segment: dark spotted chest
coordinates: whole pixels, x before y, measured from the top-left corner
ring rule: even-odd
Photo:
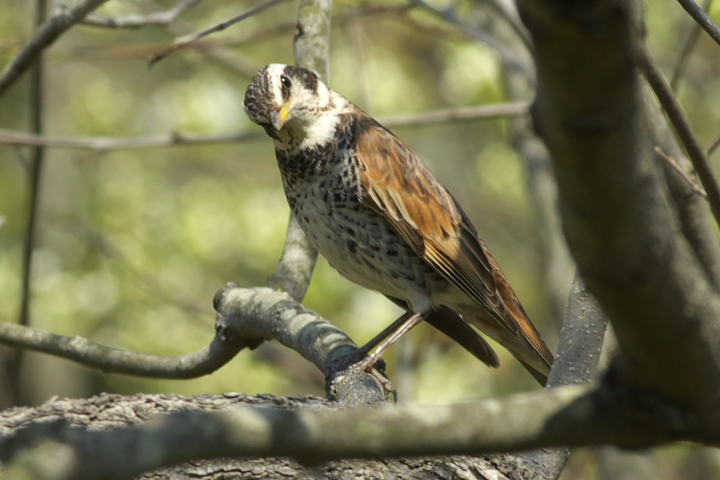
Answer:
[[[364,191],[361,184],[360,173],[361,164],[355,155],[354,144],[346,140],[303,150],[291,155],[281,150],[276,151],[286,196],[294,215],[313,244],[335,269],[350,280],[367,287],[398,298],[404,298],[406,289],[412,287],[426,290],[428,277],[434,276],[431,268],[413,252],[411,248],[380,214],[363,204]]]

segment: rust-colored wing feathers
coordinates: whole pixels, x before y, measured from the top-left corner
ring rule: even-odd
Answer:
[[[473,245],[477,243],[476,238],[465,224],[468,222],[452,197],[408,148],[396,137],[368,117],[358,129],[356,154],[365,168],[361,168],[360,175],[368,195],[367,205],[385,216],[406,241],[437,270],[448,278],[467,294],[491,310],[497,310],[500,300],[496,294],[495,281],[485,252]]]
[[[485,308],[511,336],[525,345],[528,351],[549,366],[552,362],[552,356],[524,311],[512,289],[465,214],[449,193],[419,160],[400,140],[369,117],[362,117],[356,126],[357,156],[361,163],[360,176],[368,196],[365,200],[367,206],[382,214],[405,240],[437,271]],[[535,370],[523,361],[529,370]]]

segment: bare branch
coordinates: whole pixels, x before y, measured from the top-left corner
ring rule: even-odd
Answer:
[[[179,38],[175,39],[169,47],[152,57],[149,64],[151,66],[173,53],[188,46],[206,36],[216,32],[222,31],[231,26],[241,21],[259,13],[285,0],[269,0],[242,14],[208,29]]]
[[[267,136],[259,132],[247,132],[231,134],[184,134],[175,132],[170,134],[140,137],[117,138],[107,137],[82,137],[72,136],[36,135],[28,133],[0,129],[0,144],[24,146],[41,146],[59,148],[74,148],[101,151],[142,148],[160,148],[174,146],[209,145],[267,140]],[[417,114],[380,117],[379,121],[389,128],[421,126],[452,121],[494,120],[500,118],[527,115],[529,106],[525,101],[515,103],[499,104],[436,110]]]
[[[79,0],[68,7],[60,7],[41,25],[34,36],[20,51],[5,69],[0,77],[0,96],[4,93],[30,66],[41,51],[49,46],[61,35],[91,12],[108,0]]]
[[[85,18],[81,23],[84,25],[115,29],[122,28],[138,28],[153,25],[166,25],[175,21],[181,14],[201,1],[202,0],[183,0],[178,2],[175,6],[165,11],[152,13],[145,15],[133,15],[111,18],[92,13]]]
[[[694,23],[692,28],[682,49],[670,83],[672,90],[677,92],[680,81],[683,75],[691,52],[696,45],[700,35],[701,27],[699,23]],[[712,3],[712,0],[705,0],[705,4],[703,10],[709,9]]]
[[[19,325],[30,325],[30,309],[32,258],[33,251],[36,244],[36,235],[42,175],[45,158],[45,150],[42,146],[32,148],[30,158],[28,199],[27,207],[28,211],[22,255]],[[30,88],[29,93],[30,129],[33,134],[42,135],[44,123],[44,90],[43,86],[44,68],[43,55],[41,51],[30,69]],[[11,401],[16,404],[22,397],[21,390],[21,372],[23,360],[23,350],[17,350],[8,360],[7,364],[9,397],[14,397]],[[47,0],[38,0],[36,4],[35,21],[35,27],[39,28],[45,20],[47,13]]]
[[[380,119],[381,123],[387,127],[397,128],[398,127],[412,127],[438,123],[480,120],[489,120],[528,115],[530,104],[527,102],[514,102],[508,103],[444,109],[410,115],[400,115],[384,117]]]
[[[658,147],[676,160],[676,164],[682,173],[665,161],[660,162],[663,168],[666,183],[677,213],[683,235],[691,247],[700,265],[715,288],[720,290],[720,243],[718,242],[717,225],[706,199],[695,193],[684,177],[691,178],[693,184],[699,185],[696,174],[677,140],[677,135],[672,131],[671,127],[649,87],[645,86],[643,92],[644,109],[647,113],[652,135],[653,146]]]
[[[266,139],[266,135],[259,132],[224,134],[183,134],[174,132],[169,134],[151,136],[123,138],[101,137],[53,136],[39,136],[28,133],[0,130],[0,143],[11,145],[35,145],[59,148],[70,148],[89,149],[99,151],[142,148],[162,148],[172,146],[220,144],[262,140]]]
[[[690,15],[710,36],[716,43],[720,44],[720,29],[718,26],[706,12],[692,0],[677,0],[681,5]]]
[[[614,395],[585,386],[567,386],[551,390],[516,395],[503,400],[489,399],[447,406],[417,406],[362,408],[331,410],[321,407],[298,410],[259,408],[236,408],[213,412],[185,412],[159,416],[142,425],[97,432],[82,432],[59,423],[41,424],[24,428],[5,443],[1,456],[8,469],[16,468],[23,458],[35,454],[36,458],[48,458],[65,451],[63,458],[83,460],[56,462],[53,479],[130,479],[145,471],[191,459],[249,456],[290,456],[306,463],[341,458],[367,458],[454,454],[477,454],[485,452],[516,451],[559,445],[576,446],[607,443],[633,448],[652,446],[678,438],[696,439],[704,433],[689,428],[675,429],[685,420],[674,407],[658,402],[647,403],[643,395],[633,392]],[[33,450],[36,436],[43,436],[42,450]],[[123,452],[122,462],[117,462],[118,452]],[[28,448],[27,455],[18,455]]]
[[[707,158],[704,150],[692,131],[687,118],[683,110],[655,61],[644,46],[639,49],[639,63],[643,72],[674,127],[692,163],[707,194],[710,206],[717,223],[720,224],[720,189]]]
[[[412,0],[411,4],[414,6],[419,6],[454,26],[465,35],[487,45],[494,50],[503,58],[503,62],[522,71],[529,76],[530,73],[525,62],[521,61],[517,54],[509,49],[495,38],[482,30],[473,27],[466,24],[458,17],[453,9],[446,9],[442,10],[434,7],[423,0]],[[530,45],[526,42],[528,37],[519,33],[519,37],[530,50]]]
[[[681,168],[676,159],[664,152],[660,147],[656,147],[655,152],[665,161],[684,179],[694,192],[706,199],[707,199],[707,194],[700,186],[696,184],[694,180]]]
[[[718,137],[709,147],[707,152],[707,156],[710,157],[720,145],[720,137]]]
[[[251,343],[231,345],[217,336],[209,346],[197,352],[176,357],[171,357],[142,354],[113,348],[98,344],[81,337],[69,337],[50,333],[28,327],[0,321],[0,344],[49,354],[77,362],[91,368],[96,368],[104,372],[156,378],[184,379],[194,378],[212,373],[230,360],[243,348]]]

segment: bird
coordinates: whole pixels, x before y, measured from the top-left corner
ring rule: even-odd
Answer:
[[[489,367],[498,368],[500,363],[496,352],[478,330],[506,348],[541,385],[545,386],[554,358],[525,311],[507,279],[459,203],[410,149],[394,134],[349,100],[325,84],[314,71],[293,65],[269,64],[257,72],[245,92],[244,110],[249,119],[263,128],[272,140],[285,194],[292,212],[311,243],[336,271],[352,282],[382,294],[406,310],[405,314],[362,349],[367,353],[386,337],[397,338],[418,323],[425,321],[449,336]],[[374,364],[382,345],[362,364],[363,369]]]

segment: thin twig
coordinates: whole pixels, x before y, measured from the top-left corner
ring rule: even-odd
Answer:
[[[491,0],[486,4],[494,11],[509,25],[530,53],[533,51],[532,41],[527,30],[520,19],[516,8],[510,7],[511,3],[514,7],[514,2],[507,2],[496,0]]]
[[[177,39],[166,49],[151,58],[149,65],[151,66],[173,53],[189,45],[210,34],[221,31],[243,20],[259,13],[285,0],[269,0],[227,21],[221,23],[215,26],[200,32],[195,33]]]
[[[504,63],[513,66],[530,75],[527,64],[521,60],[516,53],[512,51],[494,37],[490,35],[486,32],[465,23],[458,17],[452,9],[439,9],[434,7],[423,0],[410,0],[411,6],[419,6],[443,20],[451,24],[459,31],[465,35],[487,45],[498,53],[504,59]]]
[[[718,137],[711,145],[708,149],[707,156],[710,157],[720,146],[720,137]]]
[[[181,14],[201,1],[202,0],[184,0],[179,2],[173,7],[165,11],[155,12],[145,15],[130,15],[122,17],[106,17],[93,13],[87,16],[81,23],[84,25],[115,29],[124,28],[138,28],[148,26],[166,25],[176,20]]]
[[[33,63],[40,52],[55,42],[57,38],[91,12],[108,0],[80,0],[67,7],[56,8],[55,12],[40,26],[33,37],[19,52],[6,68],[0,77],[0,95],[18,79]]]
[[[704,10],[692,0],[677,0],[681,5],[690,15],[710,36],[716,43],[720,44],[720,28]]]
[[[0,129],[0,144],[23,146],[42,146],[46,147],[88,149],[102,151],[142,148],[159,148],[173,146],[205,145],[265,140],[267,136],[260,132],[203,135],[174,133],[154,136],[120,138],[104,137],[55,136],[51,135],[40,136],[27,133]],[[451,121],[489,120],[527,114],[530,104],[523,102],[511,103],[437,110],[418,114],[384,117],[379,118],[380,123],[389,128],[420,126]]]
[[[703,148],[695,136],[684,112],[674,95],[673,91],[646,47],[643,45],[638,48],[639,65],[644,75],[661,104],[674,128],[690,159],[707,194],[710,207],[717,223],[720,224],[720,187],[716,180]]]
[[[701,29],[700,24],[696,22],[694,23],[690,33],[684,45],[679,58],[670,83],[673,90],[677,92],[679,83],[685,70],[691,52],[697,44]],[[706,0],[703,9],[708,10],[712,4],[712,0]]]
[[[676,159],[666,153],[659,147],[655,147],[655,152],[669,164],[672,168],[678,172],[683,179],[684,179],[694,192],[707,199],[707,194],[685,171],[681,168]]]
[[[439,123],[461,121],[488,120],[526,115],[528,114],[530,106],[528,102],[501,103],[500,104],[484,105],[437,110],[418,114],[391,116],[378,119],[384,126],[393,128],[402,127],[419,126]]]
[[[173,133],[162,135],[122,138],[100,137],[48,136],[36,136],[28,133],[0,130],[0,144],[19,145],[40,145],[59,148],[67,148],[90,149],[100,151],[141,148],[162,148],[172,146],[217,144],[259,140],[267,138],[261,132],[226,134],[204,135],[183,134]]]

